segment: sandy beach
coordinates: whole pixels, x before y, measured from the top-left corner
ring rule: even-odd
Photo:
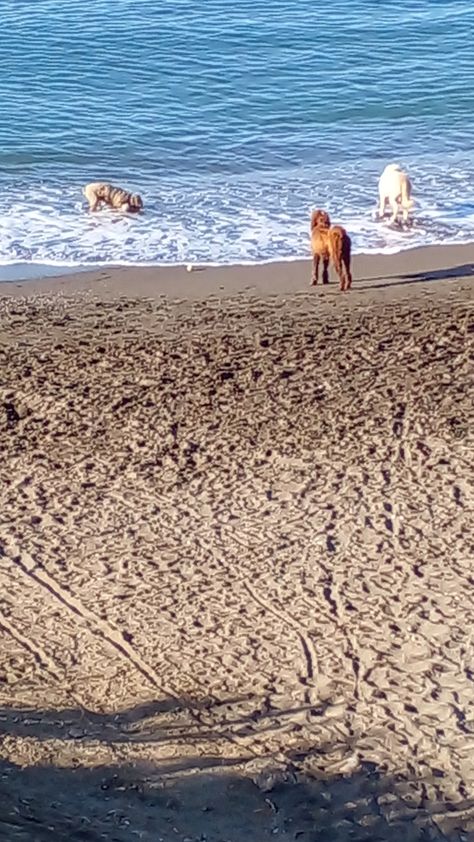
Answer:
[[[107,269],[36,281],[0,284],[0,747],[0,840],[258,842],[273,838],[304,842],[474,840],[473,475],[473,311],[474,245],[429,248],[388,256],[356,256],[353,292],[342,296],[335,285],[309,288],[310,262],[218,269]]]

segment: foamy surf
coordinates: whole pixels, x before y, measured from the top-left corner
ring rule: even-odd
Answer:
[[[4,182],[0,197],[0,264],[4,267],[30,264],[64,269],[114,265],[209,265],[254,264],[308,257],[308,222],[311,207],[320,206],[328,209],[334,221],[343,222],[352,237],[354,253],[392,253],[412,247],[474,240],[474,202],[466,201],[466,184],[474,184],[474,166],[437,173],[435,163],[423,171],[412,161],[409,168],[414,181],[416,203],[413,214],[413,224],[407,228],[395,228],[374,219],[378,171],[365,165],[355,174],[353,165],[346,170],[341,166],[333,174],[312,168],[229,178],[225,181],[213,178],[162,183],[150,182],[130,186],[140,190],[145,200],[145,213],[136,216],[122,215],[105,210],[94,214],[88,212],[81,193],[81,185],[73,177],[66,188],[52,181],[26,184]]]

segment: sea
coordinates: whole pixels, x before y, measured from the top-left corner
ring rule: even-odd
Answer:
[[[308,257],[308,218],[312,207],[323,207],[350,231],[354,252],[394,252],[422,244],[474,241],[474,3],[453,0],[233,0],[0,0],[0,278],[11,277],[21,265],[27,275],[42,266],[57,269],[102,265],[247,264]],[[399,229],[374,219],[378,178],[386,163],[400,163],[411,175],[416,203],[411,228]],[[145,213],[124,217],[106,210],[88,214],[81,186],[94,180],[105,180],[143,194]]]

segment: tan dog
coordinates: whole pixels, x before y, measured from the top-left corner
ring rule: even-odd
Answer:
[[[102,203],[113,209],[125,212],[139,212],[143,207],[143,202],[141,196],[137,194],[133,194],[123,189],[104,182],[94,182],[87,185],[83,188],[83,192],[89,203],[89,207],[90,211],[96,211]]]
[[[341,291],[348,291],[352,284],[352,277],[350,269],[351,255],[351,240],[345,229],[341,226],[336,225],[332,226],[327,212],[319,209],[313,211],[311,217],[311,247],[313,256],[312,285],[316,285],[318,281],[319,266],[321,258],[323,262],[323,269],[322,280],[324,285],[329,282],[328,271],[329,262],[332,262],[339,278]]]
[[[408,214],[414,203],[411,197],[412,189],[411,181],[406,173],[396,164],[388,164],[379,179],[379,209],[378,214],[381,219],[384,215],[387,201],[392,209],[392,215],[390,219],[391,224],[396,222],[399,210],[402,210],[404,223],[408,221]]]

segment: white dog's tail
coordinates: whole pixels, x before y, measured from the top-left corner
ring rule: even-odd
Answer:
[[[413,207],[414,203],[413,199],[411,197],[411,183],[408,177],[406,177],[401,180],[401,205],[403,209],[409,210]]]

